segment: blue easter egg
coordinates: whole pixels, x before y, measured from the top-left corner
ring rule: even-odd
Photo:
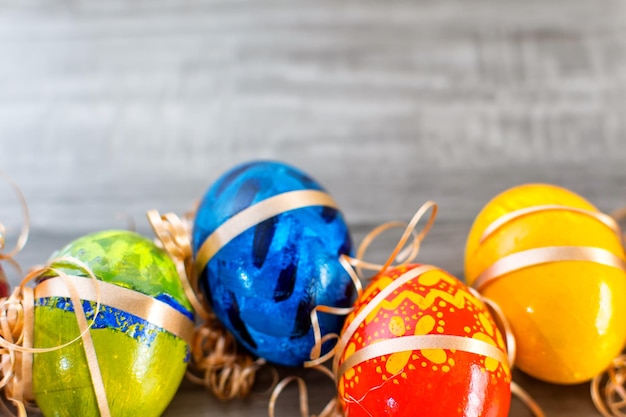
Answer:
[[[351,278],[338,261],[342,254],[351,255],[352,243],[348,228],[340,211],[330,205],[304,205],[304,207],[289,209],[238,230],[228,242],[221,246],[199,270],[199,286],[217,316],[242,345],[255,355],[277,364],[289,366],[299,366],[309,359],[314,340],[310,314],[316,305],[350,307],[354,298],[354,290]],[[234,216],[248,213],[257,209],[260,202],[297,191],[325,191],[317,182],[299,170],[279,162],[254,161],[234,167],[217,180],[207,192],[197,210],[193,232],[193,248],[196,259],[207,239]],[[322,334],[339,333],[344,318],[322,313],[319,315]]]

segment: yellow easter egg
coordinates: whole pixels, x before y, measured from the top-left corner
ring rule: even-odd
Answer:
[[[619,230],[610,217],[600,212],[589,202],[572,192],[557,186],[542,184],[526,184],[508,190],[493,198],[478,215],[469,233],[465,255],[465,274],[467,283],[474,286],[484,295],[499,304],[510,322],[518,342],[516,365],[525,372],[544,381],[562,384],[573,384],[588,380],[601,373],[620,352],[626,339],[626,275],[623,264],[625,257]]]

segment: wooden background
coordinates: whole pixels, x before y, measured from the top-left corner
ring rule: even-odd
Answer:
[[[222,172],[239,162],[259,158],[278,159],[300,167],[327,187],[341,206],[358,242],[371,227],[388,220],[408,220],[421,203],[432,198],[440,204],[440,215],[418,259],[439,265],[462,278],[464,242],[474,216],[491,197],[509,186],[532,181],[551,182],[576,190],[607,212],[626,204],[626,2],[619,0],[500,0],[384,1],[110,0],[0,1],[0,168],[18,183],[27,198],[32,217],[30,241],[18,258],[25,266],[44,262],[56,248],[87,232],[126,225],[124,216],[135,218],[139,231],[150,233],[143,216],[147,209],[184,213]],[[267,394],[226,404],[185,383],[165,416],[265,416]],[[596,416],[585,385],[567,387],[551,386],[517,373],[516,380],[534,395],[549,416]],[[0,220],[14,232],[19,228],[20,213],[12,195],[4,184],[0,190]],[[310,374],[313,412],[332,394],[332,385]],[[296,392],[288,389],[279,404],[281,415],[296,415]],[[531,415],[516,401],[509,415],[519,417]],[[385,256],[393,239],[375,249],[373,256]]]

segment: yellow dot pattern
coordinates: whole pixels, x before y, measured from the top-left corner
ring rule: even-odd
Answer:
[[[504,340],[483,303],[472,295],[463,284],[443,271],[433,270],[422,274],[416,279],[405,284],[377,305],[360,325],[341,355],[340,363],[363,347],[383,340],[410,335],[442,334],[474,338],[505,350]],[[483,372],[490,372],[490,383],[509,383],[511,375],[507,365],[488,357],[454,350],[434,349],[426,349],[417,351],[402,351],[370,360],[372,366],[368,366],[367,362],[346,372],[339,380],[340,396],[348,389],[353,389],[364,369],[370,369],[371,375],[378,375],[380,383],[391,381],[395,384],[414,378],[421,378],[421,372],[431,372],[450,374],[460,363],[467,367],[470,360],[478,364]],[[355,310],[347,319],[346,327],[358,312],[387,285],[410,268],[402,267],[391,270],[391,274],[380,277],[372,282],[358,301]]]

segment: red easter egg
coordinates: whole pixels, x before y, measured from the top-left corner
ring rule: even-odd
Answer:
[[[471,293],[466,285],[443,270],[427,265],[404,265],[389,269],[377,275],[356,302],[354,311],[347,317],[337,348],[334,365],[337,373],[339,397],[347,417],[395,416],[445,417],[450,416],[492,417],[507,416],[509,410],[511,377],[503,338],[485,304]]]

